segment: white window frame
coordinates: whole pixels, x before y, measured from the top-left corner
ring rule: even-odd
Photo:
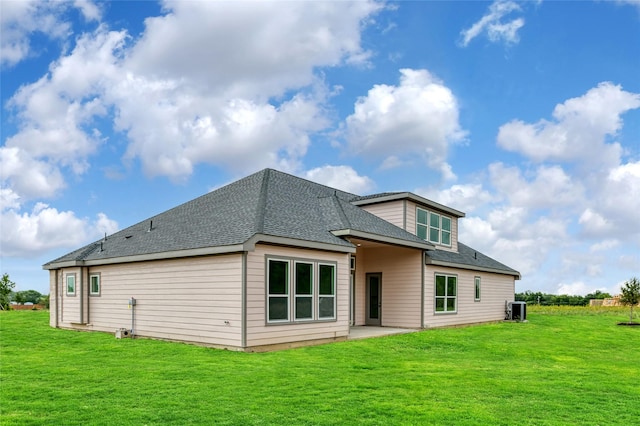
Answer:
[[[69,296],[75,296],[76,294],[76,276],[75,272],[70,274],[66,274],[65,283],[66,295]],[[69,279],[73,279],[72,280],[73,291],[69,291],[69,283],[70,285]]]
[[[99,273],[91,273],[89,276],[89,295],[92,296],[100,296],[101,294],[101,274]],[[97,291],[94,291],[93,286],[93,279],[97,277],[97,287],[98,285]]]
[[[421,231],[423,231],[425,241],[444,246],[451,247],[452,245],[452,230],[453,220],[451,217],[438,213],[432,212],[420,207],[416,207],[416,236],[420,237]],[[426,222],[420,222],[419,218],[421,214],[421,212],[425,214]],[[444,220],[449,223],[449,229],[444,229],[443,224]],[[448,243],[443,242],[445,234],[448,238]],[[435,231],[437,238],[432,238],[432,231]],[[431,224],[437,220],[437,225]]]
[[[325,261],[310,259],[283,257],[266,255],[265,264],[265,319],[267,325],[276,325],[317,322],[337,321],[337,262]],[[286,294],[271,294],[269,278],[270,274],[271,262],[281,262],[287,264],[286,281]],[[297,294],[297,265],[308,264],[312,265],[311,275],[312,294]],[[274,297],[282,298],[286,297],[287,319],[270,319],[270,300]],[[329,266],[332,270],[332,294],[320,294],[320,271],[322,266]],[[312,303],[312,317],[297,318],[296,305],[297,298],[308,298],[311,297]],[[321,299],[331,299],[332,312],[332,316],[320,316],[320,303]]]
[[[265,284],[267,296],[266,301],[266,317],[268,323],[290,323],[291,300],[290,296],[291,290],[290,285],[291,263],[289,260],[278,258],[267,258],[266,267],[266,275]],[[281,262],[287,265],[287,270],[285,276],[286,281],[285,284],[285,294],[277,293],[270,293],[270,283],[269,278],[270,276],[271,262]],[[286,298],[286,307],[287,317],[283,319],[270,319],[270,298]]]
[[[459,290],[459,280],[457,275],[451,274],[439,273],[435,273],[434,278],[434,313],[438,315],[447,314],[457,314],[457,306]],[[439,296],[437,292],[437,285],[438,277],[445,277],[445,293],[443,296]],[[451,278],[455,279],[455,295],[451,297],[448,293],[448,286],[450,277]],[[437,299],[444,299],[444,311],[437,311]],[[448,300],[454,299],[454,310],[448,310]]]
[[[474,279],[474,301],[478,302],[481,301],[481,277],[479,276],[475,276]]]
[[[314,295],[315,291],[314,279],[315,275],[314,270],[314,266],[313,262],[297,260],[293,262],[294,266],[294,270],[293,272],[294,276],[293,285],[294,296],[293,317],[294,321],[311,321],[314,319],[315,303],[315,299]],[[297,294],[298,286],[297,266],[302,264],[310,266],[310,275],[311,294]],[[297,304],[298,299],[311,299],[311,308],[309,317],[298,317]]]
[[[336,270],[336,265],[332,263],[320,262],[318,264],[318,275],[317,273],[318,281],[318,304],[317,302],[318,309],[317,316],[318,320],[332,320],[336,319],[336,284],[337,286],[336,277],[337,279]],[[320,294],[321,287],[320,278],[320,270],[322,266],[328,266],[332,268],[332,294]],[[321,316],[320,311],[321,299],[332,299],[332,316]]]

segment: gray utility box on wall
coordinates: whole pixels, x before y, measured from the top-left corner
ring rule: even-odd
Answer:
[[[131,331],[128,329],[124,328],[120,328],[115,331],[115,335],[116,339],[127,338],[131,337]]]
[[[516,301],[514,302],[510,302],[509,305],[510,319],[513,320],[526,321],[526,302],[520,301]]]

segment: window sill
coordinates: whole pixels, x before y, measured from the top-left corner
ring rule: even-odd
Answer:
[[[270,326],[293,325],[303,325],[321,323],[330,323],[337,322],[337,318],[332,319],[310,320],[287,321],[277,322],[266,322],[265,325],[270,327]]]

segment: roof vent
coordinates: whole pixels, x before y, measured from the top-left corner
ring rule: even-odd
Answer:
[[[150,222],[149,227],[147,232],[149,232],[153,230],[153,220],[150,220]]]

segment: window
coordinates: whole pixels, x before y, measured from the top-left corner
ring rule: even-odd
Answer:
[[[309,263],[295,262],[295,320],[313,320],[313,264]]]
[[[75,295],[75,274],[71,274],[66,276],[66,291],[67,295]]]
[[[457,277],[448,275],[435,275],[435,313],[455,313],[457,309]]]
[[[451,219],[447,217],[443,216],[441,218],[441,244],[446,245],[451,245]]]
[[[90,295],[95,296],[99,296],[100,294],[100,274],[91,274],[89,279],[90,281]]]
[[[335,318],[335,265],[321,264],[319,266],[319,306],[318,319],[331,319]]]
[[[336,318],[336,265],[309,260],[297,259],[281,259],[267,258],[267,323],[284,323],[320,320],[330,320]]]
[[[289,261],[269,260],[267,269],[268,283],[268,293],[267,314],[269,322],[285,321],[289,321],[289,291],[288,287],[289,265]]]
[[[451,246],[451,218],[421,209],[422,208],[417,208],[416,219],[416,235],[420,238],[433,243]]]
[[[480,301],[481,297],[481,278],[479,277],[475,277],[475,291],[474,300],[476,301]]]
[[[418,237],[424,240],[427,240],[427,222],[428,212],[419,208],[417,210],[417,226],[416,233]]]

